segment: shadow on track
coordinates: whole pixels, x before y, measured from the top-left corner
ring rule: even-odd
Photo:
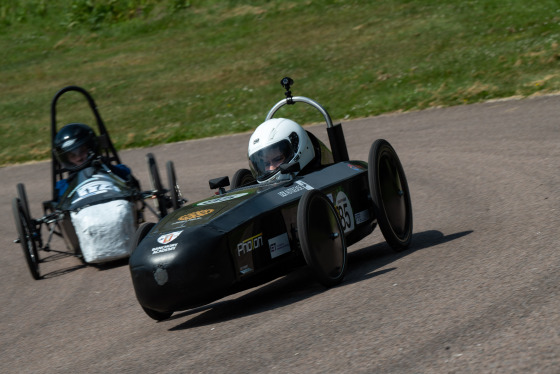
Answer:
[[[48,273],[43,274],[40,279],[49,279],[64,275],[90,266],[102,271],[108,270],[123,266],[128,265],[128,258],[124,258],[126,259],[121,259],[99,264],[87,264],[82,262],[81,264],[68,267],[52,271]],[[64,258],[72,257],[77,258],[72,254],[68,253],[68,254],[59,252],[48,256],[40,260],[44,263],[65,259]]]
[[[175,331],[213,324],[267,311],[294,303],[324,292],[325,288],[314,280],[308,273],[307,268],[303,267],[285,276],[258,287],[246,294],[235,299],[220,301],[200,307],[177,313],[169,319],[173,320],[202,312],[205,312],[168,330]],[[411,248],[403,252],[395,253],[385,242],[377,244],[348,253],[348,270],[344,281],[339,287],[375,277],[396,269],[392,268],[375,271],[416,251],[452,241],[472,233],[472,231],[466,231],[447,235],[435,230],[430,230],[414,234]]]
[[[40,279],[49,279],[64,275],[73,272],[87,266],[84,263],[79,265],[70,266],[65,268],[59,269],[43,274]],[[52,251],[54,252],[46,252],[49,254],[40,260],[41,263],[47,263],[51,262],[60,261],[69,257],[73,257],[75,256],[69,253],[59,252]]]
[[[383,267],[399,259],[409,255],[416,251],[446,243],[460,238],[474,232],[471,230],[448,235],[444,235],[439,231],[433,230],[429,230],[419,233],[413,234],[412,246],[406,251],[396,253],[384,242],[357,250],[348,254],[349,260],[349,270],[341,286],[366,279],[369,279],[386,272],[394,270],[396,268],[386,269],[380,272],[375,272],[375,270]]]

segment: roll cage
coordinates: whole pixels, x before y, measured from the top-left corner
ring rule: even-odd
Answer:
[[[71,85],[59,90],[55,95],[51,103],[51,151],[52,165],[51,169],[52,173],[52,201],[58,200],[56,189],[56,183],[60,180],[65,178],[64,175],[67,171],[58,161],[54,154],[55,144],[55,138],[58,131],[57,127],[56,108],[58,100],[66,93],[72,91],[81,93],[86,99],[95,117],[97,125],[97,138],[99,146],[100,155],[104,158],[105,161],[111,164],[121,164],[120,159],[107,131],[93,98],[86,90],[78,86]]]

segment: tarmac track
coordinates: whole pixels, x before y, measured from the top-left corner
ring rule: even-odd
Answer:
[[[136,301],[126,264],[105,268],[83,267],[77,258],[52,255],[40,269],[46,278],[35,282],[29,274],[20,247],[12,242],[16,237],[11,208],[16,183],[25,182],[34,218],[41,215],[40,203],[50,197],[50,163],[37,163],[0,168],[2,223],[0,230],[2,258],[0,265],[0,373],[121,373],[126,372],[191,373],[560,373],[560,124],[558,120],[559,95],[380,116],[343,123],[351,159],[366,160],[373,140],[384,137],[394,146],[406,171],[414,209],[414,237],[411,249],[396,255],[384,241],[379,230],[349,249],[349,270],[342,285],[326,290],[310,278],[303,269],[272,282],[194,310],[175,313],[172,318],[158,324],[145,315]],[[249,133],[119,152],[146,188],[149,184],[144,154],[155,153],[165,182],[165,161],[173,159],[182,191],[192,202],[209,195],[208,180],[246,167],[246,147]],[[323,125],[308,128],[325,141]],[[334,121],[341,111],[336,109],[330,111]],[[55,246],[62,249],[64,244],[57,239]]]

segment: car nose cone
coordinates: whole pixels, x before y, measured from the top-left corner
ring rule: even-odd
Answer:
[[[225,240],[225,233],[210,227],[203,226],[186,230],[172,243],[163,245],[157,242],[158,235],[146,237],[133,252],[130,258],[129,266],[136,295],[139,302],[144,307],[158,311],[172,311],[186,309],[203,304],[208,300],[223,292],[233,283],[235,276]]]

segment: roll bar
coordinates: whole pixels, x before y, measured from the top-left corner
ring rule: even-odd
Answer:
[[[293,105],[297,102],[301,102],[310,105],[319,111],[322,115],[327,125],[327,131],[331,148],[333,155],[334,162],[347,161],[350,159],[349,158],[341,123],[334,125],[330,116],[324,107],[323,107],[317,102],[309,98],[301,96],[292,96],[290,89],[294,82],[290,77],[284,77],[280,83],[285,89],[286,98],[276,103],[268,113],[265,120],[271,119],[280,108],[286,105]]]
[[[51,103],[51,153],[52,161],[51,165],[52,177],[52,188],[53,200],[57,199],[55,188],[57,181],[63,178],[63,174],[65,170],[62,165],[59,164],[53,152],[55,147],[54,143],[57,131],[56,106],[58,101],[63,94],[67,92],[74,91],[81,93],[86,99],[96,119],[98,130],[98,137],[101,155],[102,153],[109,162],[120,164],[120,159],[116,150],[111,140],[95,103],[91,95],[86,90],[81,87],[72,85],[63,88],[56,93]]]

